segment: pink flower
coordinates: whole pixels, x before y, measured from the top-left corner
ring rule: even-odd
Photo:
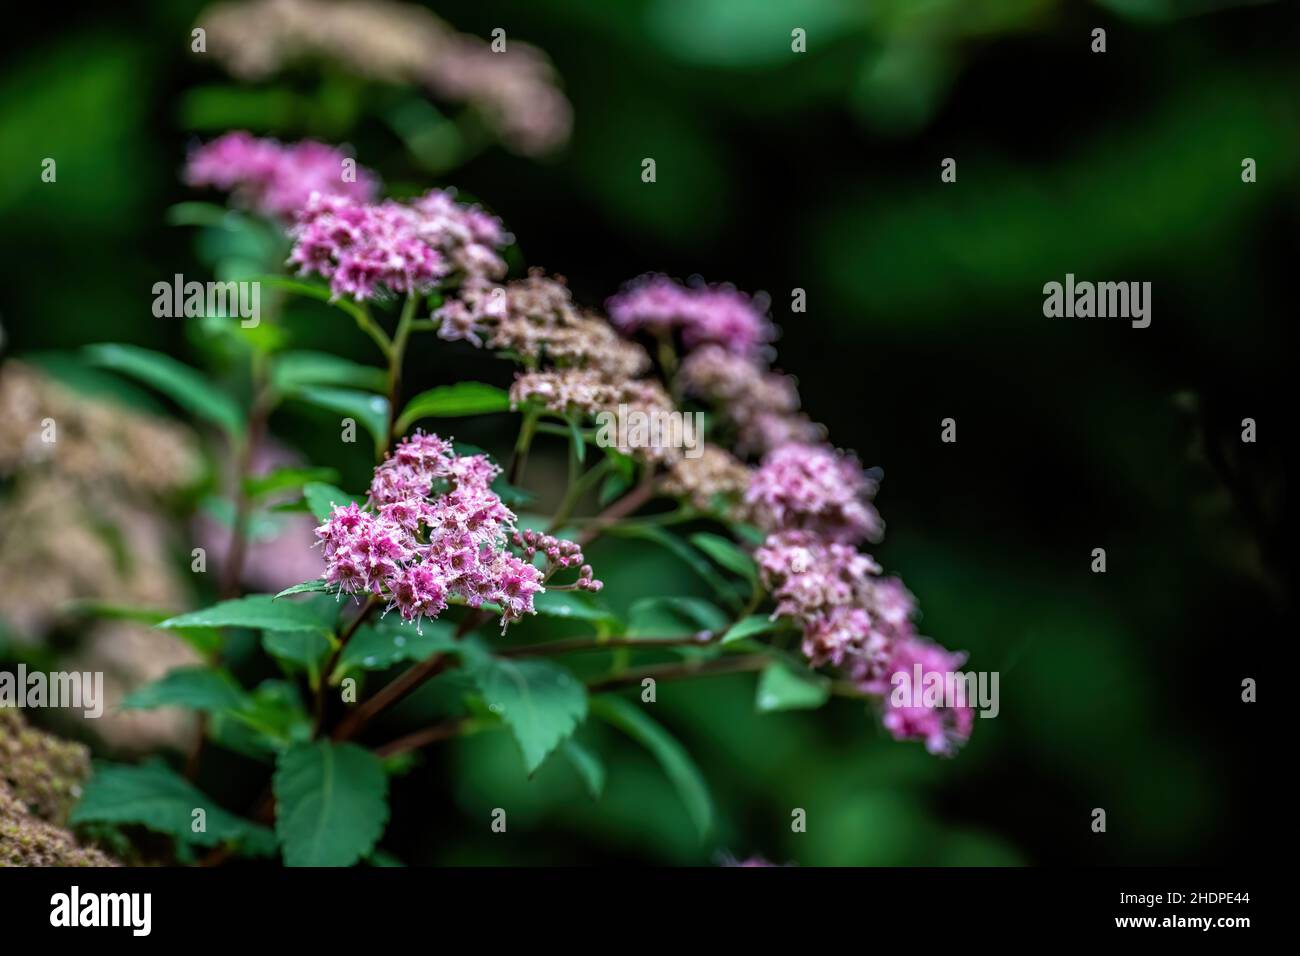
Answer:
[[[438,617],[453,600],[475,608],[491,602],[500,605],[503,627],[535,611],[534,600],[552,571],[580,565],[577,582],[563,588],[596,591],[600,588],[576,543],[533,532],[516,532],[515,516],[489,487],[501,470],[484,455],[456,456],[450,443],[432,434],[418,433],[403,440],[374,472],[367,506],[334,506],[329,519],[316,529],[326,560],[325,579],[342,594],[368,593],[387,597],[389,610],[396,609],[405,622]],[[540,551],[550,563],[546,573],[534,566],[531,559]],[[512,542],[524,553],[522,558],[507,549]]]
[[[960,744],[968,740],[973,729],[975,711],[968,700],[957,706],[955,701],[926,702],[926,684],[933,680],[940,687],[953,682],[944,679],[956,673],[965,662],[966,654],[948,651],[939,645],[918,637],[909,637],[895,643],[888,663],[880,677],[863,682],[862,689],[869,693],[881,695],[883,703],[882,725],[896,740],[923,740],[929,752],[938,755],[952,755]]]
[[[877,489],[877,481],[865,474],[856,460],[827,446],[788,443],[767,454],[752,479],[744,500],[753,508],[756,521],[766,530],[805,529],[835,541],[855,543],[864,539],[879,540],[883,534],[883,523],[869,500]]]
[[[451,270],[444,257],[418,234],[410,209],[392,201],[369,205],[334,196],[314,194],[300,214],[292,232],[295,242],[288,261],[298,266],[299,274],[316,273],[329,280],[334,298],[346,296],[362,301],[386,294],[425,294]]]
[[[289,221],[306,206],[313,194],[346,198],[359,202],[371,202],[378,190],[378,179],[371,171],[355,166],[353,160],[338,149],[315,141],[306,141],[285,145],[273,139],[260,139],[246,132],[238,131],[226,134],[194,150],[187,161],[185,180],[192,187],[212,187],[233,193],[236,204],[284,221]]]
[[[728,284],[711,285],[697,279],[689,285],[683,285],[663,275],[649,274],[629,282],[622,291],[608,300],[607,309],[612,323],[622,332],[629,335],[643,328],[655,334],[680,330],[683,344],[688,350],[707,344],[718,344],[735,353],[751,354],[775,337],[775,330],[767,316],[769,301],[764,293],[751,298]]]

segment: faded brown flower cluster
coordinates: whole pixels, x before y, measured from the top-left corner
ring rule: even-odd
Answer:
[[[158,507],[163,496],[197,480],[202,466],[193,436],[181,426],[96,400],[87,401],[30,366],[9,359],[0,368],[0,581],[0,619],[15,642],[37,646],[68,617],[71,602],[96,601],[168,610],[183,607],[187,600],[175,573],[170,527]],[[189,647],[166,633],[115,620],[78,631],[78,645],[61,663],[71,669],[104,671],[107,714],[93,728],[113,745],[131,748],[184,740],[185,722],[174,714],[160,712],[112,714],[113,705],[130,689],[196,659]]]
[[[361,76],[385,82],[423,86],[437,99],[472,105],[509,148],[526,155],[544,154],[567,141],[572,123],[572,107],[558,87],[554,69],[541,50],[506,37],[505,51],[495,52],[483,39],[458,32],[423,7],[384,0],[337,2],[333,0],[248,0],[215,4],[201,13],[195,24],[207,31],[208,49],[236,78],[261,81],[289,65],[312,59],[327,59]]]

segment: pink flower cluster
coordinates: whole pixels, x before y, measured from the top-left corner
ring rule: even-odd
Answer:
[[[767,316],[768,300],[764,293],[751,297],[726,284],[711,285],[698,280],[684,286],[664,275],[648,274],[632,281],[606,303],[611,322],[622,332],[629,335],[643,329],[656,334],[680,330],[683,345],[688,350],[707,344],[718,344],[735,353],[752,354],[774,338],[774,327]]]
[[[915,600],[898,578],[882,578],[880,565],[856,548],[864,539],[879,540],[884,527],[869,500],[876,492],[877,480],[864,473],[856,460],[830,447],[795,443],[779,447],[768,454],[753,475],[745,498],[754,520],[770,534],[754,555],[763,581],[777,602],[774,616],[792,619],[803,629],[802,650],[813,666],[842,666],[862,692],[880,699],[883,726],[898,740],[922,739],[933,753],[951,754],[969,736],[974,722],[971,707],[920,706],[913,699],[898,707],[889,695],[893,676],[901,671],[912,677],[914,664],[921,663],[924,673],[952,671],[966,659],[918,636],[914,626]]]
[[[766,529],[787,528],[805,529],[832,541],[856,544],[864,540],[878,541],[883,537],[884,525],[869,499],[876,493],[878,482],[864,472],[855,458],[824,445],[789,443],[781,446],[768,453],[752,477],[745,499],[753,511],[758,524]]]
[[[337,506],[316,533],[323,544],[326,563],[325,580],[342,593],[387,596],[389,610],[396,609],[407,622],[437,617],[453,599],[476,609],[489,601],[501,605],[503,627],[534,611],[533,597],[544,590],[542,573],[527,559],[512,554],[505,546],[514,529],[515,516],[489,487],[500,470],[484,456],[458,456],[438,435],[418,433],[404,440],[375,471],[366,508]]]
[[[315,194],[301,211],[292,232],[295,242],[289,260],[303,274],[316,273],[329,280],[334,297],[348,296],[361,302],[384,294],[424,294],[453,272],[476,279],[503,275],[506,267],[496,248],[511,240],[499,220],[477,207],[457,203],[449,192],[434,190],[408,204],[387,200],[373,205],[341,197]]]
[[[196,149],[190,154],[185,171],[185,180],[191,187],[211,187],[230,192],[238,205],[287,222],[303,209],[314,194],[343,198],[362,203],[373,201],[380,185],[376,176],[368,170],[355,166],[355,161],[336,148],[314,141],[284,144],[273,139],[257,138],[244,131],[228,133]]]

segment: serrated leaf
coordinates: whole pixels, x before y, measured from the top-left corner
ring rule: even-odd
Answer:
[[[280,755],[273,781],[277,810],[276,830],[287,866],[350,866],[370,853],[385,828],[389,813],[387,801],[388,781],[379,757],[355,744],[318,741],[294,746]]]
[[[252,499],[284,491],[299,489],[309,483],[330,483],[338,480],[338,472],[332,468],[279,468],[267,474],[247,478],[244,482],[244,490]]]
[[[292,391],[292,398],[355,420],[371,435],[378,448],[386,438],[389,409],[388,401],[385,397],[354,389],[320,386],[305,386]]]
[[[232,435],[241,435],[244,429],[244,414],[237,403],[196,370],[164,354],[130,345],[112,344],[86,346],[84,351],[91,363],[137,379],[162,392],[191,414],[216,424]]]
[[[603,696],[592,699],[590,705],[592,714],[622,731],[646,747],[657,760],[678,792],[702,840],[713,827],[713,807],[706,783],[700,771],[683,746],[660,725],[644,713],[639,706],[621,697]]]
[[[354,667],[369,670],[384,670],[400,662],[425,660],[435,653],[459,650],[455,637],[455,626],[446,621],[423,621],[418,632],[414,624],[383,623],[360,626],[348,642],[340,656],[338,673]]]
[[[386,375],[382,369],[361,364],[329,353],[309,351],[290,351],[277,356],[271,370],[271,381],[274,387],[283,392],[292,392],[305,386],[333,386],[359,389],[364,391],[383,394],[386,388]]]
[[[700,532],[691,536],[689,540],[697,548],[723,567],[739,575],[752,584],[758,583],[758,570],[752,557],[730,540],[718,535]]]
[[[230,813],[160,761],[155,760],[138,766],[98,764],[70,818],[72,824],[98,823],[137,824],[193,844],[211,847],[232,841],[248,853],[268,853],[274,851],[274,838],[269,830]],[[196,832],[194,826],[196,808],[205,811],[204,829]]]
[[[458,417],[509,411],[510,405],[509,394],[500,388],[482,383],[469,381],[434,388],[414,396],[404,408],[395,428],[399,434],[404,434],[411,425],[423,418]]]
[[[518,743],[523,754],[526,771],[530,776],[554,749],[567,739],[586,716],[587,697],[584,685],[564,667],[547,660],[510,660],[485,656],[472,665],[471,673],[489,709],[506,723]]]
[[[186,667],[172,670],[159,679],[132,692],[121,702],[120,707],[125,710],[150,710],[162,707],[177,707],[209,713],[217,713],[240,708],[246,701],[246,695],[230,675],[223,671],[204,667]]]
[[[760,713],[796,709],[815,709],[822,706],[830,697],[830,680],[810,670],[798,671],[777,660],[766,667],[760,677],[756,691],[755,704]]]
[[[633,604],[629,612],[628,636],[671,636],[704,630],[714,634],[720,634],[728,627],[729,616],[716,606],[699,598],[679,597],[655,597],[642,599]]]
[[[738,621],[727,630],[722,640],[722,644],[728,644],[752,637],[782,629],[787,625],[781,620],[772,620],[764,615],[752,615]]]
[[[588,748],[574,740],[570,739],[565,741],[560,747],[560,751],[574,768],[593,800],[599,800],[603,792],[606,774],[604,765],[598,756]]]
[[[235,627],[287,631],[313,631],[323,634],[331,633],[331,628],[324,619],[320,606],[294,601],[275,601],[274,595],[260,594],[221,602],[208,608],[173,617],[161,622],[156,626],[166,629],[193,627]]]
[[[365,498],[361,496],[351,495],[331,484],[312,482],[304,486],[303,494],[309,509],[317,521],[326,522],[335,506],[346,506],[354,501],[359,505],[364,504]]]

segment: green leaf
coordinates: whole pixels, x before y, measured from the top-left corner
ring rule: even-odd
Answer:
[[[276,357],[271,373],[271,383],[280,392],[291,393],[305,386],[331,386],[351,388],[383,394],[387,385],[385,372],[381,369],[365,365],[328,353],[309,351],[284,352]]]
[[[563,618],[599,623],[617,625],[619,621],[615,615],[592,595],[582,592],[549,590],[534,597],[534,606],[540,616]]]
[[[323,522],[329,519],[335,505],[346,507],[349,503],[355,502],[359,505],[363,505],[365,500],[364,496],[350,495],[333,485],[319,482],[311,482],[304,486],[303,493],[309,509],[317,520]]]
[[[511,730],[522,751],[527,774],[531,775],[557,746],[569,737],[587,714],[587,697],[585,687],[570,671],[552,662],[544,660],[510,660],[486,656],[472,664],[471,673],[490,710],[501,718]]]
[[[338,481],[338,473],[334,468],[322,467],[320,468],[279,468],[265,475],[250,477],[244,480],[244,490],[252,499],[283,491],[300,489],[308,483],[325,483]]]
[[[815,709],[822,706],[830,697],[830,682],[828,678],[806,669],[797,670],[778,660],[765,668],[760,677],[757,688],[755,702],[757,710],[764,712],[797,709]]]
[[[283,597],[303,593],[309,593],[330,592],[332,587],[323,579],[315,579],[313,580],[294,585],[277,593],[273,598],[277,600]]]
[[[604,480],[598,495],[598,503],[603,507],[622,497],[632,486],[631,480],[622,474],[616,472],[611,474]]]
[[[418,632],[414,625],[389,622],[360,626],[348,642],[340,657],[337,675],[348,669],[383,670],[403,661],[422,661],[436,653],[460,650],[455,638],[455,626],[447,621],[423,621]]]
[[[510,400],[507,392],[497,387],[477,382],[468,381],[445,386],[440,386],[416,395],[405,407],[397,422],[396,431],[403,435],[409,427],[422,418],[459,417],[506,411],[510,411]]]
[[[378,448],[384,442],[388,425],[389,404],[385,397],[354,389],[318,386],[306,386],[297,389],[291,394],[292,398],[355,420],[371,435]]]
[[[171,612],[148,608],[144,608],[89,601],[77,601],[68,606],[70,611],[106,619],[126,620],[153,626],[157,626],[172,616]],[[222,637],[218,630],[205,627],[172,627],[174,633],[206,658],[211,657],[221,645]]]
[[[388,781],[379,757],[355,744],[318,741],[294,746],[280,755],[272,784],[277,805],[276,833],[284,850],[284,860],[287,866],[351,866],[369,853],[384,830],[389,814],[387,799]]]
[[[304,669],[313,674],[317,674],[321,665],[331,649],[330,641],[319,631],[293,630],[266,630],[262,637],[262,645],[264,650],[291,670]]]
[[[580,421],[575,417],[568,417],[566,420],[570,436],[571,452],[580,464],[585,462],[586,454],[586,445]]]
[[[246,701],[246,695],[227,672],[204,667],[189,667],[171,670],[161,678],[130,693],[120,705],[123,710],[150,710],[162,707],[178,707],[210,713],[239,709]]]
[[[171,835],[188,843],[211,847],[231,841],[248,853],[273,853],[274,839],[270,831],[230,813],[160,761],[152,761],[139,766],[99,764],[69,820],[73,825],[91,823],[140,824],[153,831]],[[195,832],[195,809],[203,809],[205,829]]]
[[[721,536],[703,532],[692,535],[689,540],[697,548],[723,567],[743,577],[752,585],[758,582],[758,571],[753,558],[730,540]]]
[[[716,635],[721,633],[728,627],[729,617],[723,611],[711,603],[697,598],[679,597],[656,597],[642,599],[634,603],[629,611],[628,636],[670,636],[704,630]]]
[[[592,799],[599,800],[603,792],[606,774],[604,765],[595,753],[575,740],[570,739],[561,744],[560,751],[575,769]]]
[[[210,727],[212,738],[228,749],[258,759],[277,752],[294,743],[310,741],[314,724],[306,713],[296,686],[286,680],[265,680],[246,697],[245,703],[239,710],[214,714]]]
[[[607,696],[595,697],[590,703],[592,714],[622,731],[646,747],[657,760],[677,790],[702,840],[713,827],[713,808],[707,785],[700,771],[683,746],[638,706],[621,697]]]
[[[644,524],[629,524],[620,526],[616,524],[605,528],[606,535],[647,540],[664,547],[690,566],[723,600],[738,610],[741,606],[741,601],[734,586],[717,572],[709,561],[705,559],[692,547],[674,535],[661,528]]]
[[[86,346],[85,353],[92,364],[113,370],[146,383],[166,395],[191,414],[216,424],[232,435],[241,435],[244,429],[244,414],[239,405],[196,370],[164,354],[130,345],[101,344]]]
[[[748,638],[786,628],[787,624],[781,620],[772,620],[766,615],[752,615],[739,620],[726,631],[721,643],[725,645]]]
[[[169,618],[156,626],[166,629],[193,627],[235,627],[287,631],[315,631],[322,634],[332,633],[319,606],[301,602],[286,601],[276,602],[273,595],[259,594],[221,602],[208,608]]]

